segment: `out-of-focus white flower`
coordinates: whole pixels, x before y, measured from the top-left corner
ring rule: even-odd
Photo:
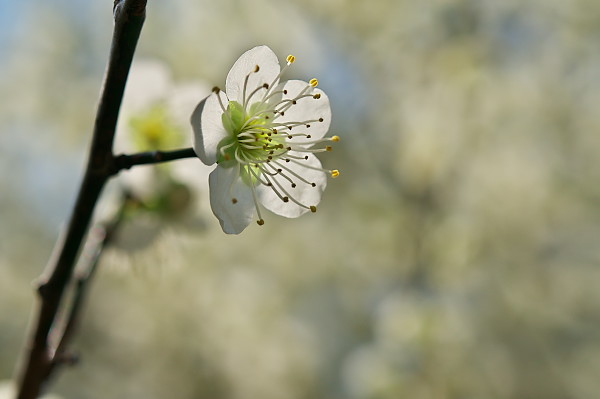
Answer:
[[[188,116],[195,108],[198,96],[207,96],[210,92],[210,87],[202,82],[195,81],[176,84],[172,79],[171,72],[167,65],[157,60],[144,60],[133,62],[126,86],[115,139],[115,147],[117,151],[127,151],[166,150],[182,146],[191,145],[191,141],[186,133],[188,129]]]
[[[210,201],[213,212],[219,220],[224,233],[237,234],[244,230],[257,213],[259,226],[263,224],[259,203],[272,212],[290,218],[297,217],[309,211],[315,212],[327,182],[327,175],[338,177],[339,171],[323,169],[314,153],[332,150],[330,145],[312,148],[316,144],[339,141],[339,136],[325,137],[331,121],[331,111],[328,98],[322,90],[316,88],[318,82],[315,78],[308,82],[294,80],[279,82],[281,75],[295,60],[294,56],[288,56],[286,66],[281,70],[276,56],[268,46],[258,46],[244,53],[235,63],[227,76],[225,92],[215,87],[212,94],[201,102],[192,115],[191,121],[194,131],[194,148],[199,158],[207,165],[219,164],[209,177]]]
[[[172,81],[171,73],[167,65],[157,60],[144,60],[133,63],[127,85],[115,140],[116,152],[132,152],[162,150],[170,150],[191,145],[188,121],[189,114],[194,110],[198,97],[207,95],[210,91],[208,86],[202,82],[191,82],[176,84]],[[197,162],[176,161],[159,167],[139,166],[123,172],[121,177],[127,191],[137,199],[148,202],[154,202],[166,192],[181,184],[197,192],[204,191],[207,187],[208,173],[203,165]],[[189,173],[182,170],[190,169]]]
[[[206,212],[200,199],[208,187],[208,168],[196,159],[174,161],[167,164],[135,166],[121,172],[116,184],[109,184],[106,188],[95,215],[95,222],[110,223],[120,216],[125,219],[120,227],[113,244],[131,250],[142,249],[152,242],[161,233],[165,219],[190,228],[206,227],[203,218],[198,216]],[[115,140],[115,153],[132,153],[157,150],[166,151],[191,146],[188,119],[197,104],[197,99],[210,93],[209,87],[201,82],[174,83],[168,65],[155,60],[133,62],[125,93]]]
[[[163,150],[168,150],[191,146],[188,123],[188,118],[196,105],[198,97],[206,96],[210,91],[208,86],[202,82],[191,82],[175,84],[172,79],[170,70],[166,64],[155,60],[144,60],[133,63],[125,92],[115,139],[115,153]],[[172,168],[170,163],[159,168],[146,166],[134,167],[121,173],[121,178],[128,191],[138,198],[144,200],[151,200],[169,187],[172,179],[171,173],[163,173],[165,169]],[[189,184],[195,188],[205,188],[208,179],[201,179],[205,168],[199,163],[194,164],[186,162],[185,167],[195,170],[195,178]],[[187,185],[188,181],[180,181]],[[193,176],[189,172],[186,176]]]

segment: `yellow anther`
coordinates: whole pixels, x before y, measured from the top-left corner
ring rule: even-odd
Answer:
[[[332,137],[331,136],[331,140],[334,142],[338,142],[340,141],[340,137],[336,135]]]
[[[312,87],[317,87],[319,82],[318,81],[316,78],[314,78],[310,80],[309,83]]]
[[[264,225],[264,221],[263,219],[259,219],[258,221],[257,219],[257,224],[260,226]]]
[[[333,170],[331,171],[331,175],[333,178],[337,178],[340,174],[339,170]]]
[[[313,213],[315,213],[317,210],[316,206],[310,206],[310,211]]]
[[[326,151],[331,152],[333,150],[332,146],[327,146],[325,147]]]
[[[291,64],[295,62],[296,58],[295,56],[290,54],[290,55],[287,56],[286,60],[288,64]]]

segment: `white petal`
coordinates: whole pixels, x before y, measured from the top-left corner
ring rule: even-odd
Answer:
[[[218,99],[217,94],[213,93],[200,102],[192,114],[191,121],[194,133],[194,137],[193,148],[200,159],[207,165],[211,165],[216,162],[217,156],[217,148],[222,139],[226,138],[228,134],[222,123],[222,116],[223,112]],[[225,95],[220,92],[222,99],[226,103]]]
[[[307,207],[315,206],[320,202],[322,194],[327,185],[327,176],[325,172],[308,168],[302,165],[309,166],[313,168],[322,168],[321,164],[317,157],[312,154],[308,154],[308,160],[299,160],[298,163],[293,162],[277,161],[280,165],[279,166],[274,163],[269,163],[276,168],[282,168],[282,174],[290,178],[297,186],[292,188],[290,181],[279,175],[273,176],[266,176],[269,180],[276,180],[276,182],[272,182],[274,188],[284,196],[290,197],[289,202],[283,202],[271,187],[260,185],[257,189],[259,200],[265,208],[279,215],[291,218],[295,218],[309,211],[310,210],[297,204],[291,200],[291,197]],[[285,169],[286,167],[309,182],[305,183]],[[304,154],[290,152],[290,155],[304,156]],[[316,183],[315,188],[309,183]],[[260,178],[265,179],[265,175]],[[287,193],[283,192],[284,189]]]
[[[284,116],[281,116],[276,119],[276,123],[286,123],[301,122],[315,120],[315,122],[309,122],[310,127],[302,126],[294,127],[291,132],[311,134],[311,140],[323,138],[328,131],[331,121],[331,111],[329,99],[323,91],[317,88],[311,88],[304,94],[319,94],[320,98],[316,99],[311,96],[299,99],[294,105],[289,106],[284,112]],[[299,80],[291,80],[280,84],[277,90],[286,90],[288,93],[283,95],[283,99],[293,99],[310,84]],[[299,144],[303,141],[301,138],[294,138],[293,142]],[[323,122],[317,121],[323,117]]]
[[[271,85],[281,71],[277,57],[269,47],[265,46],[259,46],[245,52],[235,63],[229,72],[226,81],[226,93],[230,100],[234,101],[243,102],[243,89],[246,76],[250,74],[247,85],[246,94],[247,96],[256,88],[266,84]],[[259,66],[259,71],[255,73],[254,71],[257,65]]]
[[[250,187],[243,183],[236,171],[236,167],[228,168],[218,167],[209,175],[210,199],[211,207],[214,214],[219,220],[223,231],[228,234],[238,234],[244,230],[254,218],[255,210],[255,206]],[[234,204],[232,200],[233,197],[238,201]]]

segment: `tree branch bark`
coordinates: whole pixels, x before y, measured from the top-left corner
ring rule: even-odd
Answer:
[[[154,151],[131,154],[123,154],[115,157],[114,162],[114,173],[118,173],[121,170],[130,168],[136,165],[153,164],[171,161],[179,159],[190,158],[198,158],[193,148],[186,148],[170,151]]]
[[[49,340],[51,330],[54,326],[65,290],[73,275],[74,266],[89,225],[95,205],[104,185],[113,172],[114,157],[112,151],[116,124],[127,77],[137,42],[145,17],[146,0],[116,0],[113,7],[115,23],[112,43],[107,70],[97,112],[88,163],[65,234],[58,241],[52,256],[38,283],[38,294],[39,303],[36,316],[30,326],[30,340],[27,346],[28,356],[25,357],[19,377],[18,399],[35,399],[41,394],[55,364],[54,355]]]

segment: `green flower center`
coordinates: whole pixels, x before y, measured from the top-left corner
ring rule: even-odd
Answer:
[[[246,183],[254,183],[256,178],[261,174],[261,169],[258,165],[278,157],[283,151],[285,139],[277,135],[272,126],[272,119],[273,111],[267,103],[261,102],[253,103],[247,111],[239,102],[230,101],[226,111],[222,116],[222,122],[229,135],[219,143],[218,162],[222,167],[228,168],[240,164],[248,166],[241,170],[242,177]],[[248,168],[252,168],[251,172]]]

